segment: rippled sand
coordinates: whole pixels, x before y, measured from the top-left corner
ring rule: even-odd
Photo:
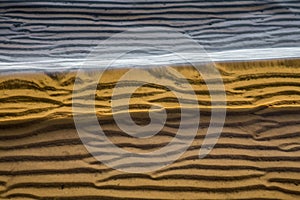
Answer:
[[[0,91],[1,95],[0,106],[0,194],[2,198],[22,199],[51,198],[73,199],[77,197],[84,199],[112,199],[133,198],[156,199],[241,199],[261,199],[298,199],[300,195],[300,140],[299,136],[300,120],[300,60],[271,60],[265,61],[222,63],[216,64],[222,76],[226,91],[227,105],[227,116],[221,136],[211,153],[203,159],[198,159],[198,153],[209,125],[211,106],[209,92],[200,74],[190,66],[172,67],[188,79],[197,96],[198,106],[194,102],[185,104],[185,108],[180,105],[173,92],[176,91],[182,94],[182,98],[189,102],[191,97],[188,91],[182,90],[182,80],[175,78],[170,90],[166,85],[150,83],[138,89],[131,97],[130,104],[131,116],[137,124],[144,125],[149,123],[149,108],[156,103],[167,109],[168,118],[164,128],[152,138],[142,139],[131,137],[121,131],[112,118],[112,114],[122,117],[127,106],[120,105],[115,113],[111,109],[111,98],[114,86],[129,69],[115,69],[106,71],[97,86],[95,108],[99,122],[109,139],[120,147],[135,152],[149,152],[167,145],[175,135],[181,122],[179,109],[199,109],[201,113],[199,130],[191,146],[175,163],[155,172],[144,174],[136,174],[121,172],[107,167],[90,155],[82,143],[74,127],[72,108],[72,96],[76,71],[42,72],[21,72],[0,74]],[[84,99],[86,95],[94,94],[91,86],[82,79],[83,84],[76,94]],[[160,67],[150,71],[151,76],[167,80],[175,77],[161,76]],[[124,94],[136,83],[128,82],[121,82],[121,90]],[[186,117],[183,121],[186,127],[196,122]],[[88,106],[91,102],[83,102],[83,106]],[[122,99],[122,93],[117,98]]]

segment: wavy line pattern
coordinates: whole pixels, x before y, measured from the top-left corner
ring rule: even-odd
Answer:
[[[128,174],[111,169],[99,162],[87,152],[77,134],[72,117],[72,95],[76,71],[47,72],[3,74],[0,77],[0,153],[0,197],[4,199],[100,199],[176,199],[180,198],[199,199],[298,199],[300,195],[300,133],[300,115],[299,60],[271,60],[260,61],[225,63],[215,63],[222,75],[227,95],[227,117],[220,139],[210,154],[200,160],[197,154],[201,146],[209,124],[211,107],[209,93],[201,76],[196,70],[188,66],[177,67],[173,68],[185,76],[197,94],[201,117],[198,134],[190,147],[176,162],[155,172],[144,174]],[[130,109],[133,120],[140,125],[149,123],[148,109],[155,103],[162,104],[168,110],[168,119],[163,129],[154,137],[146,139],[133,138],[121,131],[112,118],[110,103],[112,91],[118,80],[129,69],[113,69],[104,73],[97,87],[96,96],[96,108],[99,123],[109,139],[118,146],[129,151],[140,152],[148,152],[156,150],[168,144],[175,135],[180,123],[184,122],[184,127],[188,129],[194,121],[188,117],[181,119],[180,109],[196,109],[188,92],[177,85],[185,83],[174,77],[162,77],[166,79],[173,79],[177,83],[169,87],[155,83],[148,83],[140,88],[131,96]],[[93,136],[89,136],[90,145],[99,148],[95,154],[112,154],[107,146],[98,143]],[[93,87],[89,84],[83,84],[74,94],[83,99],[92,92]],[[117,95],[116,99],[123,99],[129,87],[134,87],[136,83],[123,81],[120,85],[125,93]],[[188,102],[184,108],[180,107],[172,91],[178,91]],[[115,114],[122,117],[125,107],[121,104]],[[150,76],[162,76],[153,70]],[[92,102],[83,102],[80,106],[89,106]],[[124,161],[123,165],[130,167],[131,163]],[[189,136],[184,136],[179,139],[186,140]],[[218,94],[218,89],[214,89],[214,93]],[[215,84],[211,78],[210,83]]]
[[[102,40],[125,30],[129,27],[156,26],[176,29],[190,36],[202,45],[209,51],[221,51],[233,49],[243,49],[285,47],[298,47],[300,39],[298,26],[300,21],[298,0],[263,0],[259,1],[251,0],[232,0],[224,2],[219,0],[203,1],[159,1],[155,0],[134,2],[130,1],[80,1],[68,2],[31,0],[26,2],[10,1],[0,1],[0,61],[7,62],[18,62],[65,58],[85,58],[92,48]]]

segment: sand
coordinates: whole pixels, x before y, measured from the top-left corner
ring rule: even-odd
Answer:
[[[298,199],[300,195],[300,137],[299,132],[300,103],[299,88],[300,84],[299,60],[271,60],[247,62],[216,63],[224,82],[227,101],[227,116],[221,136],[212,151],[203,160],[197,157],[209,124],[211,107],[209,94],[201,76],[190,66],[173,67],[189,80],[198,98],[198,107],[193,103],[186,105],[191,109],[200,109],[201,117],[198,133],[189,149],[174,163],[157,171],[144,174],[122,172],[110,168],[94,158],[83,145],[75,129],[72,110],[72,94],[76,72],[65,71],[57,72],[20,72],[12,74],[2,74],[0,78],[0,130],[0,197],[4,199],[126,199],[290,199]],[[159,103],[169,111],[168,120],[161,132],[149,139],[139,139],[130,137],[121,131],[112,119],[112,111],[110,106],[112,90],[119,79],[127,70],[122,68],[105,72],[98,86],[96,102],[96,113],[103,130],[109,139],[120,147],[133,152],[150,152],[166,145],[175,135],[180,121],[179,104],[171,90],[159,84],[146,84],[135,92],[130,101],[130,111],[135,122],[142,125],[149,123],[149,109],[152,104]],[[92,93],[91,87],[85,87],[76,94],[83,96]],[[185,99],[190,99],[187,93],[174,85],[173,90],[179,91]],[[124,106],[120,106],[114,114],[122,117]],[[132,84],[124,83],[122,90],[125,94]],[[184,120],[186,127],[196,122],[190,119]],[[99,151],[108,151],[103,147],[99,147]],[[153,76],[159,75],[153,72]]]

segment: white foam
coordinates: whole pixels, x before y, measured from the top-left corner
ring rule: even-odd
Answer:
[[[275,48],[253,49],[248,49],[230,50],[218,52],[198,53],[186,53],[184,57],[189,59],[184,60],[175,54],[172,53],[160,55],[148,55],[127,57],[126,59],[120,59],[116,60],[108,57],[107,60],[98,60],[89,58],[87,66],[87,59],[52,59],[40,61],[22,62],[0,62],[0,71],[4,71],[43,70],[53,70],[57,71],[84,68],[103,68],[109,66],[113,68],[134,67],[148,67],[155,66],[188,64],[190,62],[205,62],[244,61],[259,60],[300,58],[300,47],[295,47],[291,48]]]

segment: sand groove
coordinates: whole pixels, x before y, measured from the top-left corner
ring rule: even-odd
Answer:
[[[282,1],[278,0],[274,1],[268,0],[257,1],[253,0],[231,0],[227,2],[218,0],[204,1],[156,1],[158,0],[136,2],[110,1],[78,1],[74,2],[40,1],[31,0],[26,2],[6,1],[1,1],[0,6],[0,27],[1,33],[0,60],[7,62],[41,60],[56,58],[84,58],[90,51],[95,42],[105,39],[130,27],[157,26],[168,28],[173,28],[189,35],[209,51],[222,51],[230,49],[242,49],[280,47],[298,47],[300,42],[298,25],[300,20],[299,13],[299,4],[297,0]]]
[[[196,92],[201,113],[200,129],[189,149],[173,164],[155,172],[144,174],[130,174],[117,171],[109,168],[91,156],[84,147],[76,131],[72,117],[72,91],[76,72],[59,72],[17,73],[13,76],[2,74],[0,78],[0,130],[0,196],[4,199],[72,199],[76,198],[89,199],[176,199],[180,198],[197,199],[218,199],[222,198],[237,199],[297,199],[300,195],[300,155],[300,120],[299,60],[276,60],[232,63],[216,63],[223,77],[227,96],[227,117],[220,139],[210,154],[204,159],[198,159],[198,153],[208,128],[211,108],[209,93],[200,75],[190,67],[174,68],[186,77]],[[132,95],[130,109],[133,119],[139,124],[149,124],[148,109],[154,103],[161,103],[169,112],[168,119],[163,129],[155,136],[146,140],[130,137],[121,131],[112,119],[110,107],[110,98],[115,85],[126,69],[106,71],[98,86],[96,94],[96,109],[99,121],[108,138],[119,147],[136,152],[150,152],[165,146],[175,135],[180,124],[179,104],[172,92],[173,89],[182,94],[185,99],[190,100],[189,92],[183,90],[175,84],[170,88],[157,84],[146,84]],[[99,145],[92,136],[90,144],[99,147],[96,154],[107,154],[111,153],[107,146]],[[75,93],[82,98],[92,92],[92,85],[84,85]],[[194,121],[185,117],[184,123],[187,130]],[[133,87],[135,83],[123,82],[124,95],[127,87]],[[116,114],[122,117],[125,108],[121,105]],[[129,167],[132,163],[124,161],[123,165]],[[82,106],[88,106],[91,102],[85,102]],[[187,140],[188,136],[182,136],[181,140]],[[179,79],[174,79],[179,84],[183,82]],[[116,99],[124,98],[122,93]],[[213,92],[218,93],[217,89]]]

